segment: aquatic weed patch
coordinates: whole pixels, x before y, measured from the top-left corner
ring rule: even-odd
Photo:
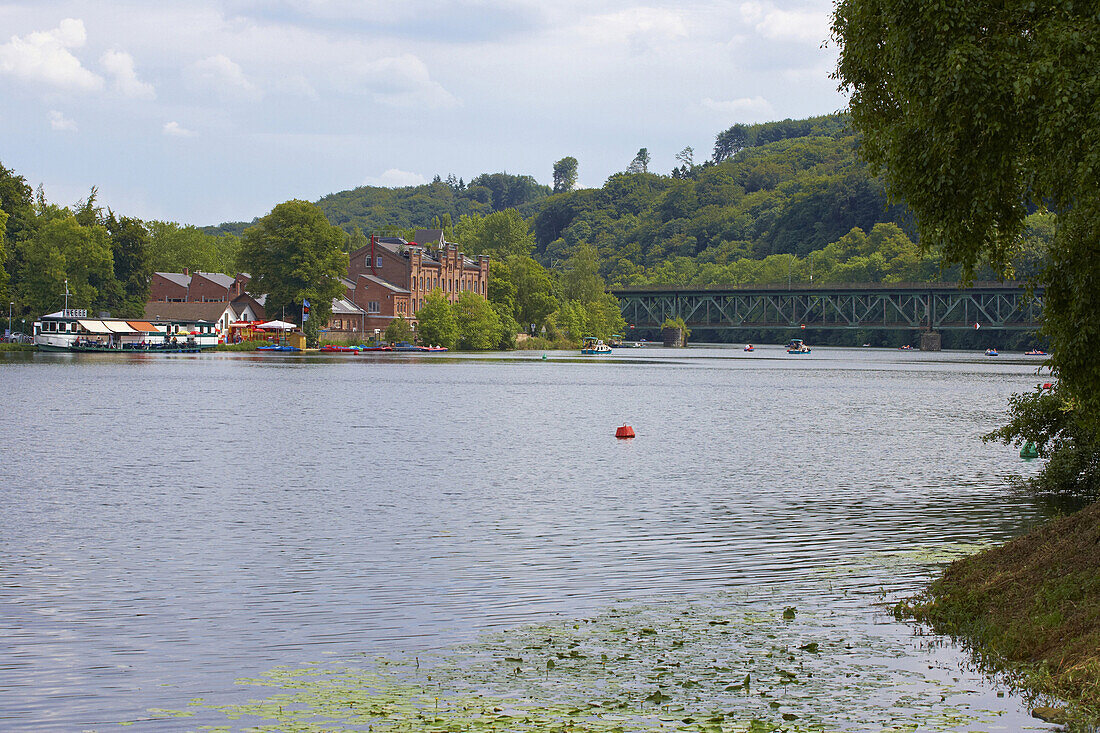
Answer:
[[[280,668],[238,683],[275,690],[267,696],[231,705],[214,705],[195,700],[183,714],[215,711],[231,721],[230,729],[256,731],[570,731],[600,733],[673,730],[732,733],[916,730],[975,730],[974,725],[994,724],[1001,712],[967,709],[948,700],[964,691],[896,663],[912,652],[903,644],[861,629],[848,617],[774,601],[748,602],[744,597],[724,596],[700,601],[618,605],[590,618],[536,624],[486,635],[476,643],[409,658],[352,658],[295,669]]]

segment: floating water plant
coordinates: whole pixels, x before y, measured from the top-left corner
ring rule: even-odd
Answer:
[[[280,668],[238,683],[273,690],[264,697],[228,705],[194,701],[184,711],[156,711],[155,717],[191,715],[205,723],[216,714],[230,721],[232,731],[371,731],[375,733],[419,731],[561,731],[601,733],[680,730],[710,733],[951,730],[996,722],[1001,712],[968,709],[945,702],[961,696],[964,688],[895,663],[913,652],[895,637],[876,635],[864,616],[845,617],[835,608],[809,608],[803,596],[797,609],[779,598],[750,599],[725,594],[704,599],[648,604],[618,604],[592,618],[531,625],[484,636],[479,642],[409,658],[354,658],[296,669]]]

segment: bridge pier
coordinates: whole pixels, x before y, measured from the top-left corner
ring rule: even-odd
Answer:
[[[941,334],[931,331],[921,332],[920,351],[940,351],[942,341]]]

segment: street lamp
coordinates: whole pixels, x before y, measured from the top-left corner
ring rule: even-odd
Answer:
[[[9,302],[9,312],[8,335],[10,339],[12,330],[12,311],[14,302]]]

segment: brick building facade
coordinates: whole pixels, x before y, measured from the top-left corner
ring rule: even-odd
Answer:
[[[408,304],[404,317],[411,319],[423,304],[424,298],[434,289],[439,289],[450,302],[454,302],[462,292],[470,291],[487,298],[489,271],[489,257],[484,255],[473,258],[465,256],[454,243],[444,242],[442,230],[417,230],[412,243],[396,237],[372,237],[372,242],[349,255],[349,279],[358,285],[360,275],[368,275],[408,293]],[[363,298],[356,296],[352,300],[362,307]]]

